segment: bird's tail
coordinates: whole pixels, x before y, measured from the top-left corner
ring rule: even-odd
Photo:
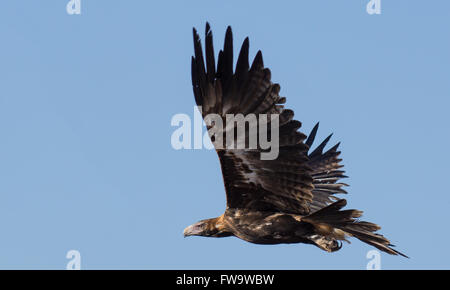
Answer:
[[[346,204],[346,199],[341,199],[303,218],[302,221],[313,224],[316,234],[311,236],[316,245],[328,251],[334,251],[340,249],[341,245],[336,241],[341,240],[347,241],[346,237],[354,237],[387,253],[393,255],[407,256],[392,248],[394,247],[387,238],[375,232],[381,228],[378,225],[368,222],[356,220],[362,215],[362,211],[354,210],[341,210]]]

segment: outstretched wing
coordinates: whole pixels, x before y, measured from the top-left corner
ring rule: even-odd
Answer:
[[[347,184],[338,181],[343,178],[347,178],[342,169],[343,165],[339,163],[343,160],[339,158],[341,152],[337,150],[340,144],[338,143],[325,152],[323,152],[332,135],[329,136],[313,150],[311,150],[319,126],[318,122],[309,135],[305,143],[310,149],[308,152],[308,164],[312,171],[313,182],[314,188],[312,192],[313,196],[313,199],[310,205],[311,212],[314,212],[325,207],[338,200],[335,194],[344,193],[348,193],[341,187],[348,186]]]
[[[271,74],[269,68],[264,68],[262,54],[258,51],[251,66],[248,60],[249,44],[248,37],[244,41],[237,62],[235,71],[233,73],[233,43],[231,27],[228,27],[225,38],[224,49],[219,52],[218,61],[216,70],[212,34],[207,23],[205,35],[205,61],[200,39],[195,29],[193,30],[195,55],[192,59],[192,81],[196,104],[200,106],[204,118],[210,114],[218,114],[225,123],[227,114],[242,114],[246,116],[250,114],[256,114],[279,115],[279,156],[273,160],[261,160],[261,153],[266,151],[259,147],[251,149],[230,149],[218,145],[215,135],[210,135],[218,153],[220,160],[227,196],[227,208],[243,208],[259,210],[290,212],[304,215],[310,213],[310,204],[313,199],[313,185],[312,170],[309,166],[307,152],[309,147],[303,142],[307,136],[297,131],[301,126],[300,122],[293,119],[294,114],[292,110],[285,109],[283,105],[285,98],[279,96],[280,86],[271,82]],[[237,131],[235,123],[231,125],[227,123],[222,131]],[[247,139],[239,141],[237,134],[234,134],[236,144],[243,142],[249,143]],[[267,127],[271,136],[270,118],[267,118]],[[245,127],[245,135],[248,139],[249,125]],[[211,130],[212,124],[207,123],[207,127]],[[265,122],[258,119],[258,123]],[[227,140],[222,144],[228,144]]]

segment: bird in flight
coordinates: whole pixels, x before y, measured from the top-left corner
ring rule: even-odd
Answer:
[[[218,137],[221,133],[225,143],[230,144],[225,132],[239,131],[237,121],[209,134],[214,145],[220,161],[226,193],[226,210],[221,216],[200,221],[184,229],[184,236],[226,237],[234,236],[251,243],[260,244],[301,243],[314,245],[325,251],[332,252],[339,250],[348,238],[354,237],[389,254],[406,256],[395,249],[388,239],[375,232],[380,229],[379,225],[357,219],[362,215],[362,211],[350,209],[342,210],[346,205],[346,200],[335,196],[340,193],[346,193],[340,180],[345,177],[338,151],[339,143],[324,152],[331,135],[317,146],[313,145],[318,128],[318,123],[307,136],[297,130],[302,126],[300,122],[294,119],[294,111],[284,108],[285,98],[279,95],[280,85],[272,82],[270,69],[264,67],[262,53],[258,51],[250,67],[249,64],[249,39],[244,39],[235,67],[233,71],[233,40],[231,27],[227,28],[223,49],[219,52],[216,66],[211,28],[207,22],[205,34],[205,48],[204,55],[200,38],[195,28],[193,30],[195,56],[191,57],[192,83],[196,104],[200,108],[209,133],[215,122],[206,122],[207,115],[213,115],[224,120],[228,114],[257,115],[265,114],[278,116],[276,127],[268,126],[272,119],[258,119],[258,123],[264,122],[272,138],[278,137],[278,156],[271,160],[264,160],[260,155],[268,150],[258,145],[256,148],[235,148],[217,143]],[[248,143],[248,135],[231,134],[231,144]],[[247,124],[243,128],[244,133],[249,133],[251,125]]]

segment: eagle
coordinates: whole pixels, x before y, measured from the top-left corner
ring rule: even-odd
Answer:
[[[330,139],[331,134],[317,146],[313,145],[318,128],[318,123],[307,136],[299,131],[302,123],[294,119],[294,111],[284,108],[286,98],[279,95],[280,85],[271,81],[271,72],[269,68],[264,67],[262,54],[259,50],[250,66],[249,61],[249,38],[245,38],[239,53],[235,69],[233,69],[233,41],[232,30],[229,25],[226,31],[223,50],[219,52],[216,66],[212,32],[209,24],[206,23],[204,56],[200,36],[193,27],[194,52],[191,61],[192,84],[196,103],[199,108],[207,126],[208,132],[219,158],[226,192],[226,210],[221,216],[202,220],[185,228],[183,236],[226,237],[234,236],[248,242],[258,244],[302,243],[314,245],[328,252],[334,252],[342,248],[342,241],[348,242],[348,238],[354,237],[388,254],[406,256],[395,249],[388,239],[376,232],[381,228],[377,224],[359,220],[363,211],[351,209],[343,210],[347,201],[336,196],[347,192],[342,188],[348,185],[339,181],[345,177],[342,167],[339,148],[339,142],[328,150],[324,150]],[[232,146],[223,146],[216,141],[227,137],[225,131],[237,131],[237,123],[227,124],[224,129],[211,133],[214,122],[206,122],[207,116],[214,115],[225,121],[228,114],[277,116],[278,144],[278,154],[276,158],[267,160],[260,156],[268,150],[259,145],[255,148],[235,148],[237,143],[242,142],[248,143],[248,135],[231,134],[233,140],[221,140]],[[277,137],[268,126],[272,118],[258,119],[257,122],[265,122],[272,138]],[[244,133],[249,133],[251,125],[245,124]]]

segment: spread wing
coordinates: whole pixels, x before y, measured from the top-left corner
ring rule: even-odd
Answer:
[[[344,166],[339,163],[343,160],[339,158],[341,152],[338,151],[339,143],[335,145],[324,153],[323,151],[332,136],[330,135],[313,150],[309,149],[308,156],[309,159],[308,164],[312,171],[313,182],[314,188],[312,192],[313,196],[313,200],[310,204],[310,208],[311,212],[315,212],[325,207],[338,200],[338,198],[333,194],[343,193],[347,193],[342,187],[348,185],[337,181],[343,178],[347,178],[342,169],[340,169]],[[319,125],[317,123],[304,143],[311,149],[319,126]]]
[[[280,211],[305,215],[310,213],[311,202],[316,207],[322,207],[328,204],[330,192],[324,193],[316,190],[317,198],[314,198],[313,174],[323,173],[317,162],[310,162],[308,155],[309,146],[304,143],[306,136],[298,131],[301,126],[300,122],[293,119],[294,111],[284,108],[285,97],[279,97],[280,85],[272,83],[270,69],[264,68],[261,50],[257,53],[251,66],[248,61],[249,47],[248,37],[245,39],[239,54],[235,70],[233,72],[233,43],[231,27],[228,27],[225,38],[224,47],[219,53],[216,68],[212,34],[207,23],[205,35],[205,59],[200,39],[195,29],[193,30],[195,55],[192,59],[192,81],[196,104],[200,107],[208,129],[213,129],[215,122],[207,122],[207,116],[213,114],[220,117],[226,125],[220,132],[225,140],[220,140],[218,132],[209,134],[219,156],[226,190],[228,208],[243,208],[268,211]],[[237,131],[237,125],[226,123],[226,114],[260,115],[258,114],[279,115],[279,154],[275,160],[261,160],[261,153],[268,151],[260,146],[250,149],[233,149],[222,145],[232,141],[236,144],[247,144],[251,122],[245,128],[244,138],[235,133],[232,140],[226,139],[226,132]],[[272,129],[270,116],[266,121],[257,118],[258,126],[264,121],[271,136]],[[313,171],[315,165],[317,170]],[[328,179],[325,183],[330,183]],[[327,190],[324,185],[323,190]]]

